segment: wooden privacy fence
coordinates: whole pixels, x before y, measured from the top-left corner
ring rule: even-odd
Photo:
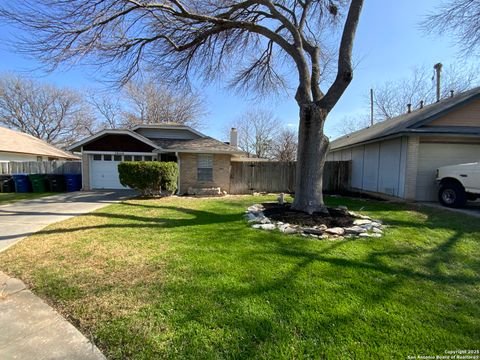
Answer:
[[[35,174],[81,174],[81,161],[33,161],[31,162],[0,162],[0,174],[14,174],[18,173]]]
[[[296,167],[296,162],[278,162],[271,161],[267,162],[232,162],[231,168],[230,191],[231,194],[246,194],[254,192],[294,192],[295,187]],[[350,185],[351,161],[327,161],[325,164],[323,178],[323,187],[325,192],[336,192],[349,189]]]

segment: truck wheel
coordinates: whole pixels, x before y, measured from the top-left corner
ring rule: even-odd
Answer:
[[[441,204],[448,207],[463,207],[466,203],[467,200],[465,191],[461,185],[454,182],[448,182],[441,185],[438,196]]]

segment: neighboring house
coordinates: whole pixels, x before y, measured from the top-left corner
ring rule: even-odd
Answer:
[[[437,200],[436,169],[441,166],[480,161],[480,88],[476,88],[406,114],[376,124],[370,127],[336,139],[331,144],[327,160],[352,160],[351,187],[366,192],[382,194],[409,200],[426,201]]]
[[[68,149],[82,154],[82,178],[84,190],[97,189],[122,189],[118,173],[118,164],[122,161],[173,161],[178,163],[179,169],[179,193],[198,193],[201,189],[218,188],[229,193],[230,183],[230,170],[232,157],[244,154],[235,147],[209,137],[187,126],[175,125],[139,125],[131,129],[104,130],[72,145]],[[236,144],[235,133],[232,132],[231,144]]]
[[[79,160],[79,157],[67,152],[61,150],[43,141],[28,134],[11,130],[0,126],[0,162],[19,161],[41,161],[64,160]]]

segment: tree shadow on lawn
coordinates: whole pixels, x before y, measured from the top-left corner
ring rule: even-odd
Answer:
[[[242,220],[243,210],[230,209],[227,213],[161,205],[128,204],[134,207],[177,212],[190,218],[171,218],[100,211],[85,215],[126,222],[43,230],[38,234],[52,234],[97,229],[170,229],[210,225],[220,225],[206,229],[201,239],[195,234],[185,240],[202,260],[190,265],[190,274],[195,281],[183,281],[166,284],[160,294],[155,287],[151,289],[152,303],[156,305],[144,309],[146,315],[155,316],[156,310],[164,311],[167,305],[175,309],[175,326],[181,338],[176,338],[173,343],[185,341],[191,346],[190,351],[200,351],[184,338],[195,335],[189,332],[198,327],[208,332],[208,328],[222,328],[236,335],[221,340],[209,339],[218,347],[229,347],[246,357],[255,357],[262,354],[262,343],[287,343],[291,340],[293,327],[302,332],[302,326],[307,326],[305,338],[315,337],[314,330],[322,332],[332,342],[335,334],[344,335],[340,330],[360,324],[359,313],[364,306],[378,306],[393,299],[400,288],[412,282],[419,282],[441,287],[446,286],[458,288],[465,292],[465,286],[478,285],[479,277],[456,273],[442,273],[439,266],[450,259],[457,244],[467,235],[478,234],[475,228],[469,231],[458,224],[454,226],[454,234],[444,241],[439,241],[430,249],[420,246],[403,248],[393,243],[388,228],[383,239],[349,240],[324,243],[299,237],[248,229],[246,222]],[[317,299],[313,300],[319,308],[326,306],[327,312],[312,312],[316,317],[313,324],[302,325],[295,320],[296,312],[304,300],[298,289],[299,281],[306,286],[305,297],[311,292],[332,304],[324,304]],[[406,227],[422,230],[435,229],[452,229],[442,216],[427,212],[428,218],[422,223],[406,220],[387,220],[392,229]],[[211,267],[208,251],[203,252],[201,247],[207,244],[221,244],[227,246],[215,248],[215,254],[226,259],[241,259],[241,268],[236,270]],[[348,298],[335,299],[335,291],[323,284],[324,288],[314,289],[308,283],[309,276],[314,276],[321,284],[321,276],[327,281],[338,282],[338,292]],[[342,248],[356,247],[367,247],[366,256],[342,256]],[[404,263],[403,259],[417,257],[424,262],[422,270],[414,269]],[[264,243],[261,247],[240,246],[244,240],[239,230],[248,232],[249,243]],[[447,325],[435,316],[433,320],[435,326],[447,329]],[[279,264],[279,273],[265,271],[265,267],[275,267],[275,261]],[[402,297],[394,300],[408,308],[408,299]],[[222,276],[231,276],[234,284],[222,283]],[[366,275],[363,280],[354,276],[355,271]],[[382,207],[380,211],[391,211],[391,205]],[[467,342],[472,334],[464,333]],[[474,263],[471,268],[479,268],[480,264]],[[382,281],[374,283],[377,275]],[[337,324],[335,330],[330,327],[332,323]],[[349,303],[348,296],[356,298]],[[322,298],[322,289],[327,294]],[[255,299],[254,305],[248,302]],[[300,334],[297,339],[302,342]]]
[[[240,253],[242,267],[233,276],[240,276],[244,273],[254,273],[253,277],[232,285],[224,284],[219,280],[223,275],[200,268],[191,269],[195,275],[195,281],[184,281],[166,287],[167,297],[171,299],[184,299],[181,303],[174,303],[177,323],[181,334],[189,333],[191,324],[208,329],[219,327],[225,331],[237,334],[224,343],[215,346],[229,346],[245,357],[261,357],[265,355],[263,346],[287,346],[290,342],[314,341],[337,342],[337,348],[352,332],[358,340],[366,341],[372,332],[376,334],[376,342],[390,343],[392,354],[403,346],[397,342],[401,338],[390,338],[389,328],[401,325],[412,332],[408,340],[402,338],[412,346],[408,351],[413,351],[416,346],[436,346],[440,348],[448,344],[436,343],[441,332],[452,332],[452,322],[445,319],[443,315],[429,313],[418,301],[424,288],[415,289],[415,284],[460,286],[478,284],[478,277],[426,274],[401,266],[387,266],[373,254],[365,261],[342,258],[331,254],[342,247],[348,247],[356,242],[367,244],[367,240],[340,241],[329,245],[318,251],[308,249],[308,241],[298,241],[294,244],[265,239],[258,235],[258,241],[265,241],[276,244],[272,249],[261,252],[257,249]],[[390,319],[390,314],[384,312],[383,304],[393,301],[396,312],[406,308],[414,312],[417,305],[423,314],[417,318]],[[416,327],[421,328],[426,326],[438,330],[424,339],[428,343],[418,344],[419,338],[415,338]],[[464,341],[472,345],[476,339],[474,332],[459,332],[456,341]],[[361,319],[360,314],[365,307],[381,309],[382,313]],[[412,288],[416,301],[403,294],[398,294],[398,289],[404,285]],[[275,264],[288,264],[287,269],[281,265],[277,273],[264,272],[264,267],[270,267]],[[415,255],[416,250],[404,251],[389,251],[389,255]],[[306,311],[312,318],[298,318],[298,311]],[[354,327],[364,328],[370,331],[369,335],[358,333]],[[336,282],[337,289],[321,282]],[[316,309],[311,309],[312,296],[317,298],[313,299]],[[429,316],[427,325],[420,322]],[[375,283],[377,275],[383,281]],[[182,342],[186,339],[179,338],[174,341]],[[188,351],[199,351],[191,347]],[[263,262],[268,258],[272,259],[267,263]],[[316,285],[309,284],[311,279]],[[395,336],[406,336],[400,333]],[[360,273],[356,277],[353,272]]]

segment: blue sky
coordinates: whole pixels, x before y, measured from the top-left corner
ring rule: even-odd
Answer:
[[[399,79],[408,76],[413,67],[426,64],[432,66],[436,63],[453,64],[459,62],[458,51],[447,36],[434,37],[425,35],[418,27],[422,17],[438,5],[438,0],[408,0],[398,1],[366,0],[358,28],[354,51],[357,64],[352,83],[328,118],[325,129],[328,136],[335,137],[337,128],[345,116],[357,116],[368,112],[368,104],[365,98],[368,94],[370,88],[389,80]],[[211,136],[224,140],[224,130],[231,120],[252,107],[259,107],[272,110],[282,124],[296,128],[298,124],[298,109],[292,95],[258,103],[225,89],[222,84],[212,84],[205,89],[209,115],[205,120],[203,132]],[[38,69],[39,64],[16,53],[8,45],[11,36],[16,30],[6,25],[0,25],[0,71],[15,71],[61,85],[77,88],[101,87],[106,85],[101,83],[102,73],[94,74],[82,67],[46,74]]]

